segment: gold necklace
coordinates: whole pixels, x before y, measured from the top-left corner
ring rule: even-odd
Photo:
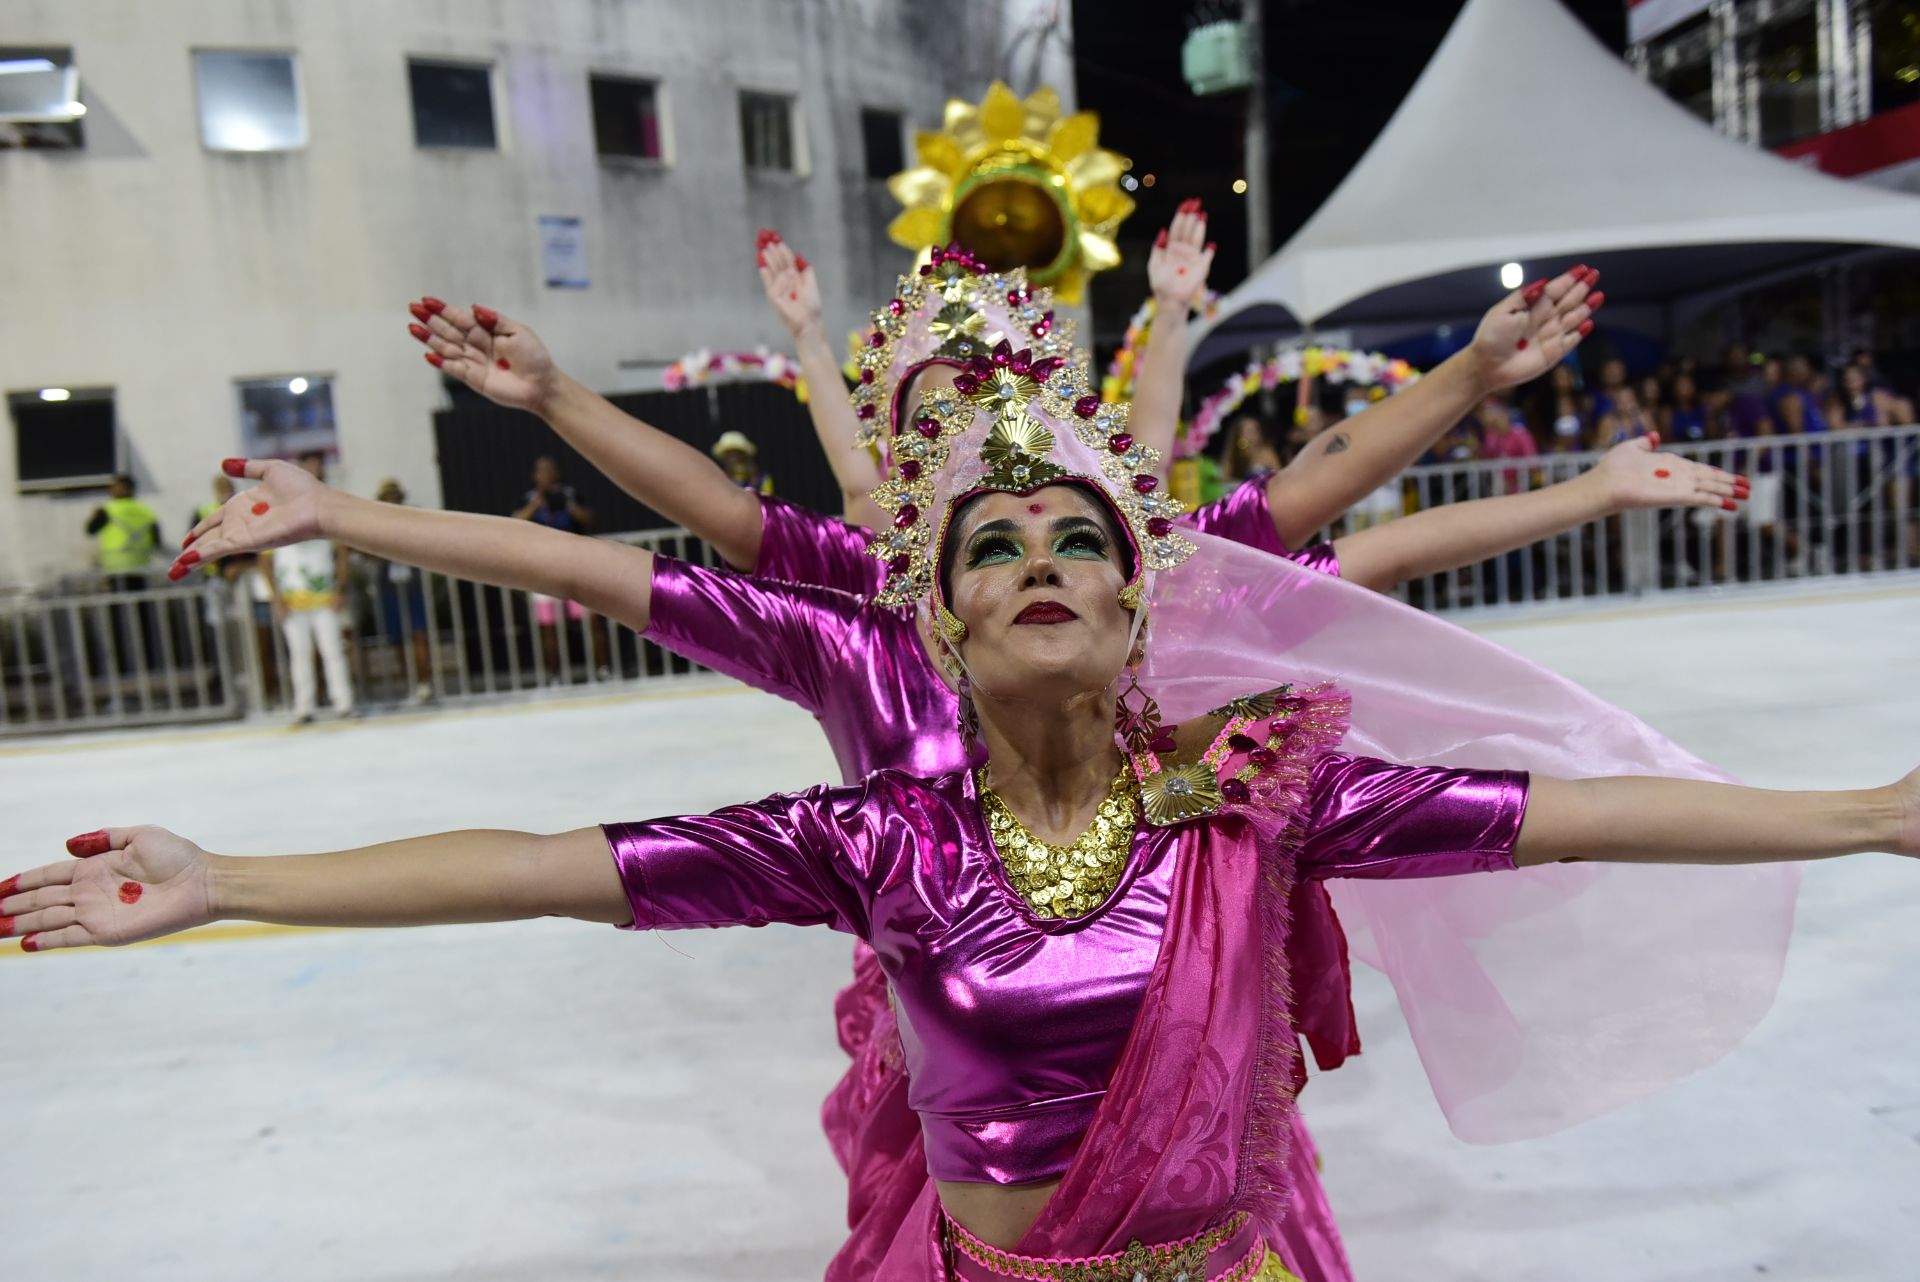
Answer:
[[[987,785],[984,769],[978,775],[979,794],[988,829],[1010,884],[1037,916],[1053,918],[1080,917],[1100,906],[1112,892],[1125,869],[1138,818],[1138,796],[1131,769],[1124,762],[1088,829],[1072,845],[1054,845],[1035,836]]]

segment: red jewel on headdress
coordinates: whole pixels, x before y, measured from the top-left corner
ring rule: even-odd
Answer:
[[[911,483],[921,475],[921,464],[916,460],[908,459],[901,462],[899,469],[900,478]]]
[[[1230,748],[1237,753],[1249,753],[1260,747],[1258,741],[1243,733],[1236,733],[1229,738],[1228,743]]]
[[[1170,520],[1160,517],[1153,517],[1147,523],[1147,529],[1150,536],[1156,538],[1164,538],[1172,532],[1173,525]]]
[[[919,514],[917,507],[911,503],[902,505],[894,519],[894,526],[899,529],[905,529],[911,526],[917,521]]]
[[[939,422],[931,417],[923,416],[914,419],[914,427],[919,434],[930,440],[936,438],[941,430]]]
[[[1257,748],[1248,754],[1249,762],[1260,770],[1265,770],[1273,766],[1276,760],[1276,754],[1267,748]]]
[[[1014,355],[1009,342],[1002,339],[992,350],[991,357],[993,365],[1000,367],[1004,367],[1010,364]]]
[[[919,275],[924,277],[933,275],[933,265],[931,263],[920,266]]]
[[[886,340],[884,334],[876,330],[869,337],[869,345],[875,348],[884,347]]]
[[[1045,382],[1052,374],[1066,363],[1063,357],[1048,357],[1032,363],[1028,372],[1036,381]]]
[[[1008,305],[1015,307],[1022,307],[1031,300],[1032,295],[1030,290],[1023,286],[1010,291],[1007,297]]]
[[[1108,447],[1111,452],[1117,455],[1125,454],[1132,446],[1133,440],[1130,434],[1124,432],[1116,434],[1109,438]]]
[[[1174,752],[1177,747],[1177,743],[1171,734],[1163,733],[1150,741],[1148,748],[1156,754],[1164,754]]]
[[[1090,419],[1097,413],[1101,402],[1096,395],[1088,394],[1077,399],[1074,404],[1074,411],[1079,417]]]
[[[1048,311],[1030,328],[1035,337],[1044,337],[1049,333],[1054,324],[1054,315],[1053,311]]]
[[[870,369],[862,369],[860,372],[860,383],[870,385],[874,380],[874,372]]]
[[[887,310],[893,315],[897,317],[903,315],[906,309],[906,304],[901,300],[897,298],[888,301]]]
[[[857,416],[861,419],[870,419],[876,416],[878,407],[871,403],[867,403],[858,407],[857,411]]]
[[[1031,354],[1029,349],[1022,349],[1014,354],[1008,364],[1008,369],[1013,373],[1019,375],[1027,375],[1031,373]]]
[[[1151,474],[1140,474],[1133,478],[1132,485],[1136,492],[1144,495],[1150,493],[1158,487],[1158,479]]]
[[[940,247],[935,247],[931,248],[930,256],[932,265],[939,265],[945,262],[947,256],[947,251]]]
[[[971,374],[964,373],[957,376],[954,381],[955,390],[964,395],[970,396],[979,388],[979,379]]]
[[[977,378],[984,378],[991,374],[993,367],[992,361],[984,355],[977,354],[969,359],[967,366],[967,371]]]
[[[891,558],[887,563],[889,570],[895,573],[905,573],[912,567],[912,557],[908,554],[902,553]]]
[[[1229,778],[1220,782],[1220,788],[1222,795],[1228,802],[1238,805],[1245,805],[1250,799],[1250,790],[1245,782],[1237,778]]]

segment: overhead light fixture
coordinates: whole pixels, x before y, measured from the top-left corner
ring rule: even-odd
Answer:
[[[1232,191],[1237,195],[1244,195],[1248,189],[1248,182],[1243,178],[1234,180],[1232,187]]]
[[[30,58],[26,59],[0,60],[0,74],[20,74],[53,71],[57,68],[52,61],[42,58]]]
[[[1510,290],[1519,288],[1524,280],[1524,271],[1522,265],[1516,262],[1507,262],[1499,270],[1499,277],[1502,287]]]
[[[41,400],[47,402],[64,402],[70,400],[71,394],[70,389],[57,387],[41,388],[38,394]]]
[[[87,112],[87,108],[85,104],[78,101],[70,101],[66,106],[66,110],[69,115],[75,118],[83,117]]]
[[[303,377],[295,377],[288,382],[287,390],[296,396],[303,394],[309,387],[308,380]]]

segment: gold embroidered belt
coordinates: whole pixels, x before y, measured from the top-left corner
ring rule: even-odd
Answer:
[[[1247,1215],[1240,1212],[1218,1226],[1175,1242],[1149,1245],[1136,1240],[1123,1251],[1106,1255],[1066,1258],[1026,1257],[988,1245],[943,1214],[943,1227],[948,1274],[955,1282],[1001,1282],[1004,1278],[1032,1282],[1299,1282],[1269,1255],[1263,1237]]]

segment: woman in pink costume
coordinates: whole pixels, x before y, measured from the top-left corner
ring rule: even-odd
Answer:
[[[486,552],[506,531],[445,514],[413,513],[393,524],[330,493],[325,504],[270,479],[271,518],[235,510],[222,534],[277,540],[287,523],[321,508],[347,518],[330,524],[344,541],[449,572],[526,587],[528,567],[544,561],[563,577],[538,580],[542,590],[581,599],[619,601],[634,568],[615,568],[612,558],[636,559],[651,569],[655,591],[650,620],[611,610],[664,645],[799,702],[819,716],[849,781],[886,765],[933,775],[968,763],[954,726],[955,699],[899,614],[835,594],[746,581],[603,544],[565,554],[532,548]],[[1521,499],[1462,505],[1340,542],[1348,574],[1383,587],[1401,576],[1465,562],[1625,505],[1727,502],[1735,483],[1711,470],[1624,450],[1587,478]],[[840,1002],[842,1040],[857,1062],[826,1105],[827,1130],[849,1175],[854,1241],[836,1264],[835,1275],[862,1276],[861,1243],[910,1205],[924,1176],[884,988],[870,950],[859,948],[858,980]],[[863,554],[864,533],[768,500],[758,548],[759,569],[785,578],[871,586],[876,563]],[[1306,1026],[1324,1068],[1355,1046],[1337,927],[1317,890],[1305,890],[1300,910],[1306,949],[1297,978]],[[482,311],[485,325],[421,307],[438,329],[465,322],[488,351],[435,343],[446,369],[498,393],[502,360],[516,379],[559,384],[554,401],[597,402],[555,372],[534,335],[507,319]],[[1286,1221],[1285,1255],[1310,1279],[1346,1277],[1344,1257],[1303,1130],[1296,1144],[1295,1213]],[[1262,484],[1192,517],[1196,526],[1281,552]],[[1307,552],[1305,562],[1335,572],[1341,563],[1323,547]],[[644,441],[652,430],[630,419],[625,442]],[[671,466],[678,442],[647,442]],[[988,311],[1007,329],[1018,330],[1003,304]],[[902,355],[896,362],[915,370],[939,365]],[[1547,314],[1571,333],[1581,317]],[[1174,245],[1192,229],[1175,222]],[[648,492],[641,497],[659,508],[669,505]]]
[[[961,733],[979,744],[978,766],[922,780],[896,771],[699,816],[587,828],[552,837],[500,832],[448,833],[354,851],[276,859],[218,858],[159,828],[103,829],[69,843],[82,859],[29,870],[7,883],[0,910],[33,950],[132,942],[222,918],[361,927],[565,915],[643,930],[785,921],[841,928],[872,946],[893,988],[928,1182],[865,1274],[882,1279],[1286,1279],[1270,1246],[1287,1213],[1296,1027],[1289,971],[1295,886],[1340,878],[1381,895],[1381,920],[1433,902],[1425,879],[1452,875],[1477,916],[1450,924],[1489,953],[1434,969],[1425,940],[1404,941],[1422,976],[1400,994],[1455,1128],[1481,1135],[1538,1131],[1656,1088],[1737,1040],[1777,977],[1795,878],[1772,863],[1878,849],[1920,856],[1920,771],[1887,788],[1830,794],[1761,792],[1703,779],[1713,773],[1630,717],[1492,646],[1368,593],[1253,550],[1176,527],[1120,410],[1081,412],[1076,384],[993,355],[972,384],[925,392],[894,448],[901,472],[875,495],[909,540],[887,558],[881,602],[917,611],[958,686]],[[1491,751],[1574,766],[1636,764],[1671,777],[1561,778],[1471,766]],[[1352,642],[1385,625],[1419,647],[1385,676]],[[1486,981],[1544,1039],[1510,1046],[1475,986]],[[1516,986],[1494,961],[1545,929],[1558,942]],[[1618,942],[1594,926],[1638,882],[1636,931]],[[630,581],[622,617],[645,616],[660,588],[657,574]],[[1614,975],[1618,952],[1648,953],[1662,1001],[1636,1001],[1649,959]],[[1366,734],[1348,727],[1350,701],[1380,705]],[[1403,744],[1417,764],[1393,764],[1356,748]],[[954,285],[971,312],[1000,282]],[[1433,664],[1472,674],[1429,695]],[[1351,665],[1350,690],[1324,679],[1332,663]],[[222,520],[201,537],[220,548]]]

